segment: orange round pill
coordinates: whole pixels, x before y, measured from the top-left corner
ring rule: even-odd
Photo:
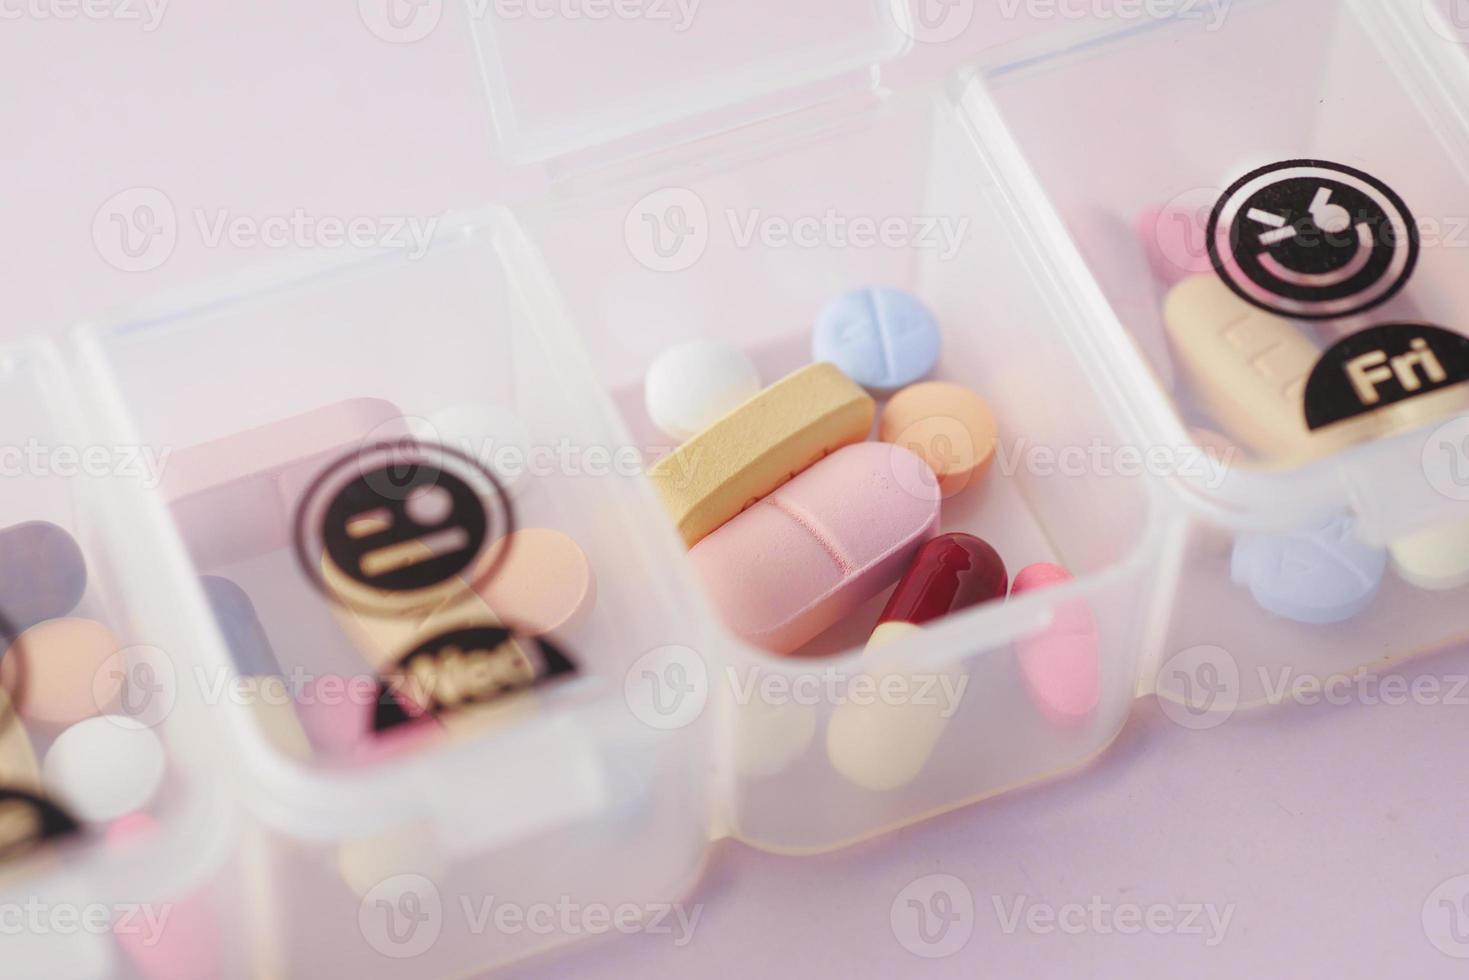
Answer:
[[[504,622],[536,635],[568,628],[594,599],[595,583],[591,567],[584,552],[574,540],[560,531],[544,528],[525,528],[494,544],[484,558],[484,562],[495,562],[508,542],[508,551],[498,569],[477,590],[489,608]]]
[[[909,449],[929,464],[938,479],[942,497],[947,499],[981,480],[992,463],[998,441],[997,422],[987,403],[977,394],[963,386],[946,382],[922,382],[903,389],[893,396],[881,412],[879,423],[879,440]]]
[[[122,671],[113,669],[109,663],[120,647],[113,633],[101,623],[85,618],[63,618],[46,621],[25,631],[15,640],[0,664],[0,676],[20,713],[29,720],[49,725],[71,725],[108,710],[121,692],[124,676]]]

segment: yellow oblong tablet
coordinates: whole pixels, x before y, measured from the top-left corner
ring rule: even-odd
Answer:
[[[0,788],[24,790],[35,793],[40,791],[41,783],[39,765],[25,728],[14,712],[7,692],[0,688]]]
[[[1229,436],[1261,456],[1280,463],[1301,462],[1326,455],[1375,434],[1379,424],[1371,416],[1340,423],[1313,432],[1307,427],[1304,409],[1305,389],[1321,353],[1316,344],[1289,321],[1245,302],[1213,273],[1187,278],[1172,289],[1165,303],[1165,323],[1177,357],[1186,370],[1196,394]]]
[[[682,445],[652,468],[650,475],[685,543],[690,547],[829,453],[867,438],[877,409],[872,398],[832,363],[818,363],[802,369],[773,384]]]

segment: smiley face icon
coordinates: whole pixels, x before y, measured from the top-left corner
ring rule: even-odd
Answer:
[[[1403,200],[1385,183],[1362,171],[1325,161],[1299,160],[1270,165],[1246,175],[1223,194],[1211,215],[1206,242],[1214,268],[1234,292],[1252,304],[1277,314],[1302,319],[1329,319],[1361,313],[1387,301],[1406,285],[1417,263],[1420,245],[1417,224]]]
[[[324,471],[307,491],[297,514],[296,548],[306,574],[334,601],[358,608],[387,613],[430,608],[465,590],[465,575],[474,574],[477,587],[499,567],[490,545],[512,531],[509,499],[489,472],[468,457],[441,446],[423,448],[385,443],[342,458]]]

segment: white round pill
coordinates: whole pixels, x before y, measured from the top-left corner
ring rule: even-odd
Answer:
[[[681,441],[690,438],[758,393],[760,389],[759,374],[750,358],[740,349],[728,343],[712,340],[692,340],[665,350],[650,365],[645,378],[645,400],[648,413],[655,425],[666,434]]]
[[[63,731],[46,754],[42,768],[42,779],[48,793],[62,803],[76,817],[87,822],[100,822],[120,817],[144,806],[157,792],[165,775],[166,763],[163,745],[153,730],[126,716],[101,716],[87,719]]]

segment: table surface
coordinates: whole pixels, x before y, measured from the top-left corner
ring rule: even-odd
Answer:
[[[1343,705],[1291,706],[1241,714],[1206,732],[1179,727],[1146,698],[1115,746],[1086,771],[953,813],[835,854],[798,860],[722,843],[688,904],[701,913],[690,943],[647,934],[592,943],[509,971],[512,976],[740,975],[1192,976],[1464,977],[1469,949],[1469,800],[1469,781],[1458,774],[1469,696],[1449,682],[1439,698],[1395,705],[1360,695]],[[162,189],[178,209],[237,214],[434,215],[528,193],[542,176],[498,165],[474,61],[450,3],[436,32],[414,44],[386,44],[367,30],[353,5],[262,0],[220,9],[155,0],[129,9],[162,11],[157,24],[7,14],[0,56],[12,79],[0,108],[0,131],[8,135],[0,192],[11,227],[0,239],[0,286],[6,309],[0,339],[60,331],[108,307],[266,260],[270,246],[208,241],[198,228],[184,228],[166,262],[140,273],[116,269],[93,239],[93,220],[112,196],[132,186]],[[1050,26],[1066,4],[983,4],[954,41],[920,46],[894,75],[944,72],[987,46]],[[1454,651],[1407,664],[1401,673],[1469,677],[1469,651]],[[923,922],[907,902],[937,880],[943,895],[923,894]]]

